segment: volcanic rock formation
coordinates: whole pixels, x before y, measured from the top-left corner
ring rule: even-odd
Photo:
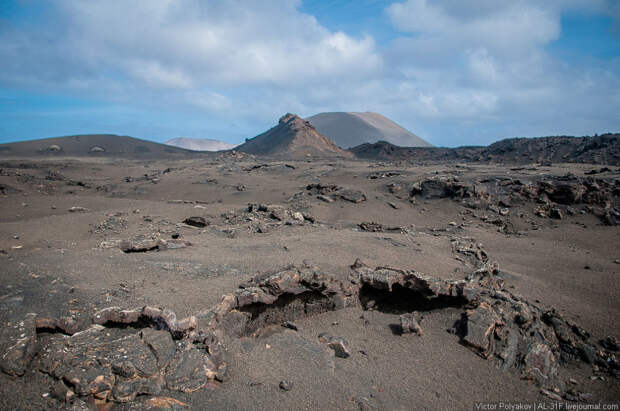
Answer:
[[[466,146],[453,148],[435,147],[402,147],[386,141],[379,141],[375,143],[365,143],[351,148],[350,151],[358,158],[381,160],[442,161],[495,162],[513,164],[536,163],[585,163],[615,165],[620,165],[620,134],[604,134],[599,136],[587,137],[566,137],[515,138],[500,140],[488,146]]]
[[[352,265],[349,280],[342,281],[311,266],[290,266],[281,271],[260,275],[243,284],[234,292],[223,296],[220,303],[180,321],[171,310],[148,306],[130,311],[115,307],[98,311],[90,319],[50,318],[29,314],[21,324],[22,337],[3,354],[0,369],[11,376],[22,376],[31,368],[53,377],[58,400],[69,401],[76,397],[92,398],[97,403],[134,401],[138,395],[160,395],[165,388],[170,391],[193,392],[224,379],[228,367],[226,349],[232,338],[258,337],[271,326],[280,326],[296,319],[361,304],[364,310],[403,311],[410,314],[401,315],[401,333],[424,334],[416,318],[416,310],[428,311],[451,307],[463,308],[462,316],[451,331],[459,336],[461,343],[483,358],[494,361],[505,371],[513,370],[545,389],[554,390],[558,398],[577,400],[580,394],[566,386],[563,368],[571,362],[584,361],[612,375],[618,375],[619,366],[613,350],[590,343],[588,332],[552,310],[545,310],[504,288],[502,281],[496,281],[497,264],[489,263],[488,254],[474,240],[454,238],[454,251],[470,258],[476,270],[466,280],[448,280],[426,276],[421,272],[386,267],[370,268],[358,260]],[[334,355],[343,358],[351,357],[350,345],[345,339],[324,333],[317,338],[334,350]]]
[[[302,158],[308,155],[322,157],[352,157],[352,154],[340,148],[331,140],[318,132],[310,123],[295,115],[288,113],[279,119],[278,125],[263,133],[251,139],[246,140],[244,144],[240,145],[235,150],[258,155],[266,155],[283,156],[291,158]]]

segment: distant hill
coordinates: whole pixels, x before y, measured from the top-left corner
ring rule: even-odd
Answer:
[[[307,121],[293,114],[288,113],[280,118],[278,125],[259,135],[251,139],[247,139],[245,143],[235,148],[234,150],[257,155],[270,155],[283,157],[300,158],[310,155],[321,157],[352,157],[351,153],[340,148],[333,141],[321,134]]]
[[[482,159],[482,151],[486,148],[473,146],[453,148],[431,147],[401,147],[385,141],[380,141],[375,143],[365,143],[350,149],[353,154],[360,159],[373,160],[385,160],[392,161],[403,160],[426,161],[463,160],[468,161],[477,161]]]
[[[331,139],[343,148],[350,148],[365,143],[373,143],[379,141],[385,141],[396,145],[410,147],[432,147],[431,144],[385,117],[377,113],[369,112],[360,113],[356,112],[325,112],[306,118],[320,133]]]
[[[87,156],[98,157],[96,156],[131,158],[157,158],[184,157],[200,155],[199,153],[175,147],[131,137],[106,134],[98,134],[94,135],[79,135],[50,138],[3,144],[0,145],[0,156],[18,156],[22,157],[41,156],[74,156],[78,157]]]
[[[443,161],[443,160],[496,162],[517,164],[550,162],[555,163],[584,163],[614,165],[620,165],[620,134],[604,134],[599,136],[589,137],[570,137],[566,136],[531,138],[514,138],[501,140],[486,147],[431,148],[409,147],[400,147],[384,141],[371,144],[365,143],[350,149],[358,158],[373,160]]]
[[[195,151],[215,151],[228,150],[236,147],[236,145],[217,140],[210,139],[204,138],[174,138],[164,143],[167,145],[169,145]]]
[[[501,140],[490,145],[484,150],[485,157],[510,162],[541,162],[546,161],[555,163],[566,162],[571,162],[616,165],[620,165],[620,134],[604,134],[599,136],[589,137],[575,137],[565,136],[530,138],[514,138]]]

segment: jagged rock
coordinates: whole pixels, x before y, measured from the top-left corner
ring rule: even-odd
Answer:
[[[336,357],[347,358],[351,356],[351,352],[350,347],[348,341],[341,337],[332,336],[326,333],[319,334],[319,341],[325,344],[334,351]]]
[[[144,240],[139,240],[135,241],[128,240],[124,240],[120,242],[119,247],[122,251],[126,253],[135,252],[143,252],[157,250],[159,249],[159,239],[146,239]]]
[[[383,231],[383,227],[381,224],[373,222],[363,222],[359,224],[358,223],[359,228],[364,231],[375,232],[379,232]]]
[[[540,383],[556,374],[556,359],[551,349],[547,344],[539,343],[534,343],[527,353],[524,359],[525,374],[528,376],[533,378]]]
[[[271,218],[272,218],[279,221],[284,221],[288,219],[289,217],[289,212],[284,207],[280,206],[269,206],[268,209]]]
[[[305,189],[316,195],[322,200],[328,202],[332,202],[336,198],[355,203],[359,203],[366,200],[366,195],[361,191],[330,184],[327,185],[319,183],[308,185]]]
[[[376,290],[385,291],[392,291],[395,285],[411,290],[418,293],[422,296],[439,296],[458,297],[463,296],[465,288],[465,281],[451,281],[433,278],[411,270],[400,270],[388,267],[380,267],[372,269],[364,264],[360,261],[358,261],[351,267],[359,276],[359,281],[361,285],[370,287]]]
[[[157,395],[161,393],[162,387],[158,378],[141,378],[129,379],[119,378],[116,382],[112,391],[112,398],[114,401],[122,403],[134,401],[138,395]]]
[[[342,188],[338,186],[333,184],[328,184],[316,183],[314,184],[310,184],[306,186],[306,190],[310,191],[315,194],[321,195],[325,195],[330,194],[337,191],[341,189]]]
[[[528,306],[522,302],[517,302],[513,307],[516,313],[515,318],[515,322],[522,328],[526,328],[533,320],[533,316]]]
[[[356,292],[353,287],[322,274],[314,267],[296,267],[292,266],[282,271],[260,275],[241,285],[239,289],[229,296],[225,297],[220,305],[215,308],[227,332],[238,335],[241,328],[243,334],[249,335],[267,325],[276,324],[294,320],[299,317],[341,308],[353,304]],[[247,317],[238,313],[245,312],[252,314],[252,321],[248,321]]]
[[[569,206],[579,204],[597,205],[605,209],[599,216],[605,224],[616,225],[620,222],[620,213],[617,209],[619,189],[619,180],[608,178],[579,178],[573,175],[564,176],[553,176],[531,177],[529,181],[524,181],[513,179],[486,178],[483,180],[464,183],[457,181],[454,177],[442,176],[435,177],[414,183],[410,187],[411,200],[418,196],[430,199],[449,198],[461,201],[464,206],[471,208],[485,208],[504,216],[508,215],[507,210],[498,207],[509,207],[529,201],[540,205],[533,212],[544,219],[548,216],[557,220],[562,213],[556,205]]]
[[[314,222],[315,220],[311,215],[292,210],[280,205],[248,204],[247,212],[254,214],[249,218],[252,219],[259,218],[277,220],[278,222],[282,222],[289,225],[302,223],[307,220],[307,221]],[[266,226],[263,224],[259,224],[257,228],[259,232],[267,232]]]
[[[415,313],[409,313],[407,314],[403,314],[399,316],[400,324],[400,328],[401,334],[407,334],[412,333],[416,335],[423,335],[423,331],[415,317]]]
[[[197,216],[193,216],[185,219],[183,222],[188,225],[195,227],[202,228],[207,227],[208,223],[205,219],[205,218]]]
[[[80,206],[73,206],[68,209],[69,212],[86,212],[89,210],[85,208]]]
[[[77,367],[73,368],[63,375],[62,378],[78,396],[86,396],[91,395],[95,398],[104,400],[109,398],[110,393],[114,384],[114,377],[110,369],[105,368],[94,365],[87,368]]]
[[[549,215],[550,218],[555,219],[561,220],[563,217],[562,213],[560,209],[556,207],[551,209]]]
[[[441,178],[437,179],[429,179],[413,184],[410,191],[412,196],[418,195],[428,199],[451,198],[457,198],[472,197],[471,191],[473,190],[472,188],[457,182],[445,179],[446,178]]]
[[[481,303],[475,310],[466,310],[466,319],[467,333],[462,340],[470,346],[476,349],[477,353],[484,358],[488,358],[493,353],[494,347],[494,334],[495,328],[499,320],[494,310],[487,303]]]
[[[543,191],[551,201],[561,204],[569,205],[577,203],[580,201],[587,190],[584,185],[576,183],[561,183],[557,184],[544,182],[539,182],[539,191]]]
[[[12,376],[22,376],[25,372],[36,352],[37,348],[37,340],[35,320],[36,314],[28,314],[24,320],[20,330],[24,336],[19,338],[13,345],[9,347],[2,357],[0,363],[0,369],[5,373]]]
[[[172,359],[176,350],[176,346],[169,331],[150,329],[148,327],[140,332],[142,340],[151,350],[157,359],[158,365],[161,368],[165,367]]]
[[[110,307],[99,311],[94,314],[93,319],[93,323],[101,325],[108,323],[112,323],[129,324],[138,322],[142,313],[141,310],[124,310],[119,307]]]
[[[497,263],[492,263],[487,262],[479,264],[479,268],[476,269],[467,276],[467,280],[471,283],[474,283],[486,288],[499,290],[503,288],[504,284],[504,280],[498,277],[499,271]]]
[[[39,317],[37,316],[35,320],[35,325],[37,330],[41,330],[43,329],[51,331],[56,331],[58,330],[66,334],[71,335],[77,332],[82,329],[86,328],[86,325],[84,321],[77,321],[76,319],[69,317],[65,317],[57,319],[53,318]]]
[[[75,393],[66,386],[63,381],[58,380],[54,384],[51,390],[51,396],[56,399],[62,403],[69,403],[75,397]]]
[[[166,384],[169,389],[185,392],[194,392],[204,387],[211,380],[216,379],[217,366],[211,359],[208,354],[203,354],[191,344],[184,342],[166,369],[165,380],[166,378]]]
[[[133,401],[137,395],[155,395],[161,392],[161,376],[166,369],[166,383],[169,388],[184,391],[192,391],[207,381],[222,377],[225,367],[218,341],[211,340],[206,336],[198,341],[206,348],[200,351],[187,339],[198,323],[194,316],[178,321],[172,311],[147,306],[140,310],[123,310],[118,307],[112,307],[95,313],[91,321],[95,324],[84,330],[85,322],[73,322],[68,319],[38,318],[33,315],[27,317],[25,323],[31,331],[29,338],[23,338],[3,356],[2,369],[7,374],[22,375],[39,348],[36,367],[56,380],[54,397],[64,401],[74,395],[80,397],[93,396],[96,400],[123,402]],[[146,327],[142,331],[116,337],[106,332],[108,326],[123,326]],[[36,330],[56,332],[49,337],[45,347],[36,347]],[[184,339],[178,348],[172,337]],[[197,368],[191,373],[190,364],[194,364]],[[147,326],[152,325],[160,329],[152,329]]]
[[[485,250],[483,249],[481,244],[472,239],[465,238],[463,239],[452,239],[451,242],[452,248],[455,252],[463,255],[469,257],[474,265],[478,265],[482,263],[486,263],[488,260],[488,256]]]
[[[148,319],[160,329],[168,330],[172,335],[179,338],[184,335],[186,335],[192,330],[196,328],[197,322],[196,317],[192,316],[177,321],[175,313],[167,309],[163,309],[156,307],[145,306],[142,310],[142,317]]]
[[[362,192],[358,190],[348,189],[341,189],[336,192],[337,195],[344,200],[349,202],[358,203],[362,202],[366,200],[366,195]]]

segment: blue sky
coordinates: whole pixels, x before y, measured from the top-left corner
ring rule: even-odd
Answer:
[[[176,137],[203,137],[238,143],[267,129],[286,111],[308,116],[325,111],[375,111],[387,116],[435,145],[448,146],[486,144],[503,138],[521,136],[584,135],[620,130],[620,2],[613,0],[567,0],[499,2],[495,0],[416,0],[388,1],[366,0],[279,0],[265,1],[146,0],[129,3],[122,0],[99,2],[28,0],[0,0],[0,142],[85,133],[114,133],[161,141]]]

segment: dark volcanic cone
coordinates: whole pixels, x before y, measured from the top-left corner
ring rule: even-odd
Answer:
[[[235,150],[257,155],[272,155],[290,157],[303,157],[308,155],[322,157],[352,157],[352,154],[338,147],[333,141],[321,134],[307,121],[293,114],[288,113],[280,118],[278,125],[238,146]]]

